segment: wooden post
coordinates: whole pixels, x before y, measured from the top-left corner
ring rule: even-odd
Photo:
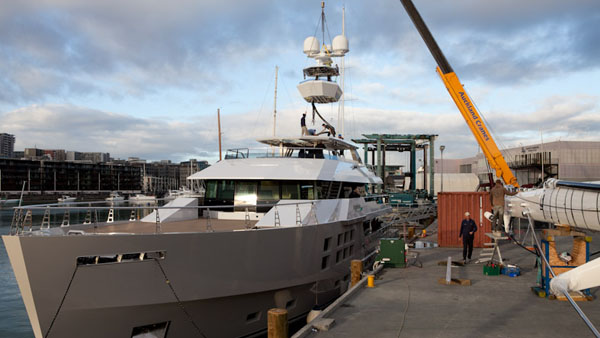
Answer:
[[[274,308],[268,311],[268,338],[288,338],[288,329],[287,316],[288,312],[284,309]]]
[[[361,276],[363,268],[363,264],[361,260],[352,260],[351,263],[351,288],[355,285],[361,280]]]

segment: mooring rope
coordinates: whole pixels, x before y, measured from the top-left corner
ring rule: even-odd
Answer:
[[[159,258],[154,258],[155,261],[158,265],[162,273],[165,280],[165,282],[169,287],[172,293],[176,299],[178,304],[178,305],[187,317],[190,322],[195,328],[202,337],[207,338],[203,333],[192,317],[189,313],[185,308],[179,297],[175,291],[163,268],[158,259]]]
[[[78,269],[79,265],[76,264],[74,271],[63,296],[58,308],[54,316],[48,329],[48,330],[44,336],[45,337],[47,338],[58,316],[63,305],[67,295],[69,291],[75,276]]]

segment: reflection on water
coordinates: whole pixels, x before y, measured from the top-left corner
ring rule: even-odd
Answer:
[[[0,337],[21,338],[29,338],[34,337],[20,293],[4,245],[3,241],[0,241]],[[8,207],[2,207],[0,210],[0,235],[5,235],[9,233],[11,223],[13,216],[13,209]],[[70,224],[83,223],[87,214],[87,210],[70,210]],[[51,210],[51,227],[60,226],[63,221],[64,214],[64,210]],[[128,220],[131,216],[131,210],[120,210],[118,209],[114,211],[115,221],[120,220]],[[33,225],[39,225],[42,221],[44,210],[38,210],[33,213]],[[108,216],[108,210],[97,210],[97,216],[98,222],[105,222]],[[135,218],[141,218],[152,212],[151,208],[150,209],[138,210]],[[113,204],[94,204],[94,206],[129,206],[126,202],[117,202]],[[92,219],[95,218],[95,212],[92,212]],[[144,206],[144,204],[134,204],[137,206]],[[69,206],[69,204],[64,204],[63,206]],[[86,206],[84,205],[78,204],[77,206]]]

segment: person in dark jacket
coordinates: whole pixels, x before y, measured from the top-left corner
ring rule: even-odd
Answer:
[[[306,126],[306,112],[302,114],[301,122],[301,126],[302,134],[301,136],[305,136],[309,135],[309,134],[308,130]]]
[[[470,218],[470,213],[465,211],[465,217],[462,222],[459,237],[459,241],[462,236],[463,246],[463,262],[467,264],[467,258],[470,262],[471,259],[473,248],[474,235],[477,230],[477,226],[475,222]]]
[[[359,191],[359,186],[354,186],[352,190],[350,194],[349,193],[349,198],[357,198],[361,196],[360,192]]]

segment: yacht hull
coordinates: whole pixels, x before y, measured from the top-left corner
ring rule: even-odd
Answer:
[[[288,308],[288,318],[292,319],[306,314],[312,307],[327,304],[344,292],[348,285],[350,260],[362,258],[373,249],[374,242],[366,243],[365,234],[365,217],[351,221],[293,227],[283,227],[227,232],[87,235],[55,236],[2,236],[36,337],[131,337],[134,330],[154,324],[168,323],[168,337],[240,337],[262,332],[266,329],[268,308]],[[143,253],[145,258],[95,263],[93,257],[135,256]]]

